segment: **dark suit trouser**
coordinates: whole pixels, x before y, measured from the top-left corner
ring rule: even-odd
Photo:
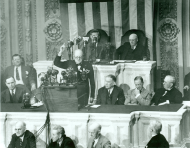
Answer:
[[[79,103],[82,107],[87,105],[88,104],[89,92],[89,85],[87,83],[83,83],[81,84],[77,84],[77,91],[78,105]]]

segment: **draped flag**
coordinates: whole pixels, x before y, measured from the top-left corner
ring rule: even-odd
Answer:
[[[138,29],[144,31],[146,36],[148,39],[148,47],[150,51],[150,57],[153,61],[152,47],[153,27],[153,0],[112,0],[114,1],[102,2],[96,2],[74,3],[60,3],[60,11],[61,15],[60,16],[62,27],[64,42],[66,43],[69,39],[72,40],[77,36],[84,36],[89,30],[94,29],[103,29],[110,36],[110,40],[113,45],[117,48],[121,45],[121,36],[127,31],[131,29]]]

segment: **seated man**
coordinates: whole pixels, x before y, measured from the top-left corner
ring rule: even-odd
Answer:
[[[75,148],[74,142],[68,137],[66,137],[64,128],[59,125],[58,125],[54,127],[53,126],[52,134],[52,138],[48,148]]]
[[[91,136],[88,142],[88,144],[87,148],[111,148],[111,143],[105,136],[101,135],[101,125],[97,124],[98,123],[94,123],[89,127],[89,131]]]
[[[105,59],[105,53],[103,49],[104,49],[104,45],[106,42],[105,43],[101,42],[100,41],[101,38],[100,33],[98,30],[94,29],[90,31],[90,36],[87,46],[86,44],[86,48],[84,48],[83,43],[80,48],[83,49],[84,57],[85,60],[91,61],[95,61],[97,59]]]
[[[147,58],[147,53],[145,47],[142,45],[138,44],[138,38],[136,34],[131,34],[129,37],[129,42],[126,42],[117,49],[116,52],[115,58],[118,59],[119,59],[120,56],[120,60],[142,60]]]
[[[12,135],[12,138],[10,143],[8,147],[9,148],[36,148],[36,142],[34,134],[32,133],[28,130],[26,130],[26,124],[24,122],[20,121],[16,123],[15,128],[15,134]]]
[[[60,51],[56,57],[54,61],[54,65],[61,68],[66,69],[70,67],[73,68],[74,71],[77,72],[77,95],[79,104],[79,108],[80,108],[87,105],[88,104],[89,92],[89,87],[92,89],[91,90],[91,97],[90,101],[93,101],[95,89],[94,74],[94,72],[92,66],[93,65],[86,61],[83,61],[83,54],[82,50],[79,49],[75,50],[74,55],[75,60],[70,60],[62,62],[60,61],[61,59],[61,55],[62,53],[65,49],[65,45],[63,45],[62,47],[61,45]],[[89,81],[90,82],[90,86],[89,85]],[[83,71],[83,75],[82,73]]]
[[[12,56],[12,60],[13,66],[10,66],[5,69],[4,78],[8,77],[6,76],[11,76],[15,78],[16,84],[17,85],[20,87],[27,89],[32,91],[36,89],[35,76],[34,71],[28,66],[24,66],[22,63],[22,58],[19,54],[15,54]]]
[[[189,73],[185,76],[184,83],[184,96],[183,100],[190,101],[190,73]]]
[[[27,93],[26,92],[26,90],[21,87],[16,87],[16,83],[14,77],[9,77],[5,80],[6,82],[5,83],[8,88],[9,89],[4,90],[1,94],[1,102],[4,103],[22,103],[23,98],[23,94]]]
[[[124,105],[124,101],[125,99],[123,90],[119,87],[115,85],[116,81],[116,77],[113,75],[108,75],[107,77],[106,75],[105,82],[105,86],[99,89],[98,92],[97,100],[96,104],[102,104],[119,105]]]
[[[143,78],[140,76],[136,76],[138,77],[135,77],[134,81],[136,88],[128,91],[127,96],[125,101],[125,105],[150,105],[152,97],[151,93],[143,87],[144,81],[143,83]]]
[[[150,140],[147,144],[145,148],[169,148],[169,144],[164,136],[161,134],[160,133],[162,129],[162,125],[161,122],[157,121],[152,122],[150,125],[150,129],[149,127],[150,133],[152,138]]]
[[[159,105],[171,103],[169,104],[181,104],[182,102],[182,94],[179,90],[175,88],[175,77],[171,76],[172,75],[167,75],[164,79],[164,80],[163,84],[164,88],[161,88],[156,91],[154,97],[153,95],[152,104],[155,105]]]

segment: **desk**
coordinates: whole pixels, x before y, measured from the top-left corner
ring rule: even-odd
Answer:
[[[72,138],[76,143],[78,147],[82,148],[86,148],[89,137],[88,130],[89,125],[93,123],[98,123],[102,125],[101,133],[107,137],[111,141],[112,145],[116,145],[122,148],[129,148],[129,146],[140,148],[144,148],[150,137],[148,135],[148,128],[151,122],[155,120],[160,120],[162,123],[162,133],[173,147],[183,147],[185,143],[188,138],[190,131],[190,112],[186,105],[182,105],[180,109],[177,109],[181,106],[175,105],[177,111],[172,111],[169,109],[174,109],[174,105],[168,105],[165,109],[170,111],[138,111],[132,112],[128,110],[131,107],[127,106],[103,106],[98,109],[96,109],[104,113],[99,113],[93,109],[89,111],[80,111],[76,113],[50,113],[50,120],[52,128],[56,124],[63,126],[66,132],[66,135]],[[33,132],[37,131],[45,122],[47,113],[42,112],[37,114],[32,112],[26,113],[21,113],[5,112],[1,113],[0,120],[0,131],[1,135],[5,135],[5,137],[0,139],[0,142],[7,146],[9,144],[11,135],[14,133],[14,125],[18,120],[25,121],[27,126],[27,129]],[[46,133],[47,129],[45,129],[40,136],[37,144],[37,148],[45,148],[46,139],[47,137]],[[133,106],[134,110],[138,110],[138,106]],[[107,113],[108,110],[114,112],[116,113]],[[160,105],[159,110],[163,109]],[[147,110],[148,110],[149,106],[146,106]]]
[[[135,88],[134,82],[134,78],[137,76],[142,76],[144,80],[144,87],[149,90],[151,91],[154,90],[154,85],[153,70],[156,65],[156,62],[154,61],[150,61],[147,63],[121,63],[114,65],[93,65],[94,72],[95,78],[95,84],[96,88],[95,92],[95,96],[96,98],[98,89],[104,86],[104,82],[105,76],[109,74],[118,75],[117,78],[117,85],[122,87],[124,89],[124,93],[125,93],[130,89]],[[52,66],[53,63],[53,61],[40,61],[33,63],[35,70],[36,68],[37,74],[37,75],[41,73],[42,72],[47,72],[47,68],[48,66]],[[55,66],[53,66],[53,67],[59,71],[58,78],[58,82],[60,81],[61,73],[62,69]],[[40,81],[37,77],[38,87],[40,86]]]

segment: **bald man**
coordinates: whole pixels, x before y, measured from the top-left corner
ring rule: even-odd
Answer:
[[[19,148],[36,148],[36,143],[34,134],[27,130],[26,129],[26,124],[24,122],[20,121],[18,121],[15,125],[15,134],[12,135],[12,138],[10,143],[8,147],[9,148],[16,148],[14,147]]]
[[[149,131],[151,135],[150,136],[152,137],[148,143],[147,144],[145,148],[169,148],[169,144],[165,137],[161,134],[160,133],[162,129],[162,125],[160,121],[154,121],[150,124]]]
[[[111,148],[111,143],[105,136],[101,135],[101,125],[96,123],[93,123],[89,128],[89,132],[91,137],[90,138],[88,142],[88,147],[86,148]]]
[[[175,82],[176,84],[175,77],[171,76],[172,75],[168,75],[164,78],[163,87],[165,88],[161,88],[156,91],[154,97],[153,95],[152,104],[155,105],[172,104],[181,104],[182,102],[182,94],[179,90],[175,88]]]
[[[54,65],[61,68],[66,69],[69,67],[72,67],[77,73],[77,93],[79,108],[81,108],[87,105],[88,103],[89,95],[89,86],[90,88],[91,88],[90,101],[93,101],[94,97],[95,87],[94,76],[94,72],[92,66],[93,65],[88,62],[83,60],[83,54],[82,50],[79,49],[75,50],[74,55],[74,60],[70,60],[62,62],[61,61],[61,56],[63,52],[66,48],[65,49],[65,45],[64,45],[60,47],[60,50],[54,61]],[[86,70],[85,75],[82,75],[85,73],[81,73]],[[89,85],[89,81],[90,83],[90,87]]]
[[[129,42],[126,42],[117,49],[116,52],[115,58],[121,60],[143,60],[143,58],[147,58],[147,54],[146,49],[144,46],[138,43],[138,38],[136,34],[131,34],[129,37]]]

